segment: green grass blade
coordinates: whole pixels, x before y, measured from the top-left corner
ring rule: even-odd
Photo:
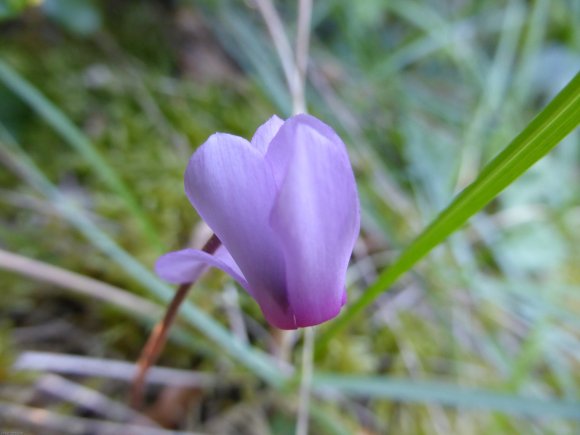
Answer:
[[[317,425],[324,429],[324,433],[338,435],[350,435],[352,432],[340,417],[333,412],[332,413],[322,406],[315,402],[310,405],[309,413],[312,419]]]
[[[161,252],[164,248],[153,226],[139,205],[133,194],[115,171],[93,145],[87,136],[70,121],[67,116],[43,95],[31,84],[23,78],[6,63],[0,60],[0,82],[26,102],[35,111],[74,149],[85,158],[113,192],[123,199],[127,207],[133,214],[142,228],[143,232],[151,244]]]
[[[386,399],[410,403],[443,405],[458,408],[487,410],[506,414],[532,416],[536,418],[562,418],[580,421],[580,401],[558,400],[550,398],[534,398],[493,392],[479,389],[462,387],[449,383],[423,380],[397,379],[382,377],[347,376],[328,374],[315,374],[313,381],[313,388],[320,390],[333,390],[351,397],[372,398]]]
[[[86,214],[65,195],[61,193],[28,157],[0,124],[0,157],[4,157],[20,176],[29,184],[52,202],[55,208],[63,218],[75,227],[90,243],[123,268],[126,273],[139,283],[152,295],[165,302],[169,301],[174,293],[174,289],[157,278],[152,272],[119,246],[119,245],[88,218]],[[239,340],[214,319],[189,301],[185,301],[180,310],[181,316],[185,322],[196,328],[225,351],[244,365],[257,376],[273,385],[281,385],[283,378],[282,374],[270,357],[258,349],[253,348]]]
[[[568,84],[529,124],[503,151],[484,167],[477,179],[458,195],[449,206],[438,215],[435,219],[401,254],[395,262],[381,273],[375,282],[326,329],[319,337],[317,345],[317,354],[327,345],[331,337],[346,326],[384,291],[452,233],[462,227],[464,223],[492,200],[503,190],[552,149],[580,123],[580,72]]]

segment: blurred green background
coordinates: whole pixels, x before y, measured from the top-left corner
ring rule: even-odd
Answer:
[[[109,411],[46,390],[47,371],[13,368],[26,351],[98,358],[103,365],[116,359],[134,363],[159,312],[156,307],[117,303],[126,292],[157,303],[172,292],[147,274],[160,253],[203,242],[204,230],[182,191],[182,177],[188,157],[211,133],[222,131],[247,137],[273,113],[289,117],[291,100],[264,23],[251,1],[178,1],[0,0],[0,427],[63,432],[74,424],[134,421],[134,416],[117,417],[130,384],[101,373],[66,378],[109,398]],[[580,434],[580,139],[576,131],[384,295],[364,315],[338,334],[315,362],[316,371],[331,374],[315,379],[311,433],[406,434]],[[580,69],[580,2],[573,0],[504,1],[500,0],[320,0],[314,4],[307,95],[310,111],[334,127],[347,143],[357,178],[362,207],[362,229],[348,274],[349,298],[354,301],[413,239]],[[277,343],[254,302],[220,273],[212,271],[190,292],[194,310],[186,312],[159,365],[220,376],[211,385],[185,389],[151,386],[145,415],[167,427],[211,433],[293,433],[298,398],[292,385],[274,389],[277,370],[259,380],[260,363]],[[118,292],[104,302],[94,281],[57,285],[59,273],[27,267],[15,273],[17,260],[6,253],[14,253],[115,286]],[[295,33],[296,6],[293,1],[275,2],[291,36]],[[41,407],[64,421],[62,428],[46,419],[36,426],[32,413]],[[224,352],[235,337],[249,345],[240,350]],[[290,362],[300,367],[300,340]],[[358,375],[343,386],[340,375]],[[182,410],[169,418],[165,407]],[[200,327],[207,314],[215,321]],[[27,354],[43,361],[47,354]]]

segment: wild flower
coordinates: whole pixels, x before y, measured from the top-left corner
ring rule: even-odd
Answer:
[[[283,121],[275,115],[258,129],[250,142],[240,137],[222,133],[213,134],[192,156],[185,172],[185,191],[191,203],[223,244],[214,254],[192,249],[171,252],[161,257],[156,264],[156,271],[163,279],[175,283],[194,282],[204,266],[209,265],[222,269],[230,275],[256,300],[269,323],[281,329],[293,329],[319,324],[336,316],[346,300],[345,279],[347,267],[360,226],[360,212],[355,180],[344,143],[330,127],[313,116],[300,114]]]

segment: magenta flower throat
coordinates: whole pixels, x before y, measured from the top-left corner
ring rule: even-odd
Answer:
[[[214,134],[192,155],[185,173],[185,191],[193,206],[222,242],[222,246],[212,255],[199,250],[187,249],[166,254],[157,261],[156,271],[161,278],[176,284],[194,282],[205,265],[217,267],[229,274],[256,300],[269,323],[281,329],[293,329],[319,324],[336,316],[346,300],[345,277],[348,264],[360,226],[360,212],[355,180],[344,143],[330,127],[312,116],[301,114],[284,121],[274,116],[259,128],[250,142],[240,137],[221,133]]]

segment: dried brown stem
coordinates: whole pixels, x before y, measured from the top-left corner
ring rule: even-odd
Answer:
[[[145,345],[142,350],[137,363],[137,372],[134,378],[131,393],[130,401],[133,408],[137,409],[141,408],[143,400],[143,394],[146,375],[150,367],[155,364],[165,346],[168,334],[178,312],[179,308],[185,299],[193,282],[183,284],[178,287],[176,292],[168,307],[162,320],[155,325]],[[214,234],[206,243],[202,249],[205,252],[212,254],[217,250],[221,243],[218,237]]]
[[[295,72],[296,76],[296,88],[294,96],[293,105],[294,114],[303,113],[307,113],[305,90],[306,82],[306,76],[308,61],[308,55],[310,43],[311,17],[312,14],[313,0],[299,0],[298,5],[297,40],[296,41],[296,68]]]
[[[0,249],[0,268],[21,274],[32,278],[51,283],[70,290],[109,302],[129,312],[137,313],[146,317],[156,317],[162,312],[159,306],[127,291],[104,282],[87,277],[44,262],[39,261]]]
[[[293,51],[282,21],[276,9],[272,0],[255,0],[255,4],[263,18],[265,24],[267,28],[281,62],[282,68],[285,75],[288,87],[294,99],[296,91],[296,66]]]
[[[110,434],[168,435],[174,435],[175,431],[165,429],[125,423],[118,423],[92,418],[74,417],[56,413],[47,409],[12,404],[3,402],[0,406],[0,421],[2,425],[3,433],[24,434],[31,430],[37,433],[85,434],[87,433]],[[198,432],[179,432],[188,435],[203,435]],[[17,430],[10,431],[9,428],[28,430],[27,431]]]

